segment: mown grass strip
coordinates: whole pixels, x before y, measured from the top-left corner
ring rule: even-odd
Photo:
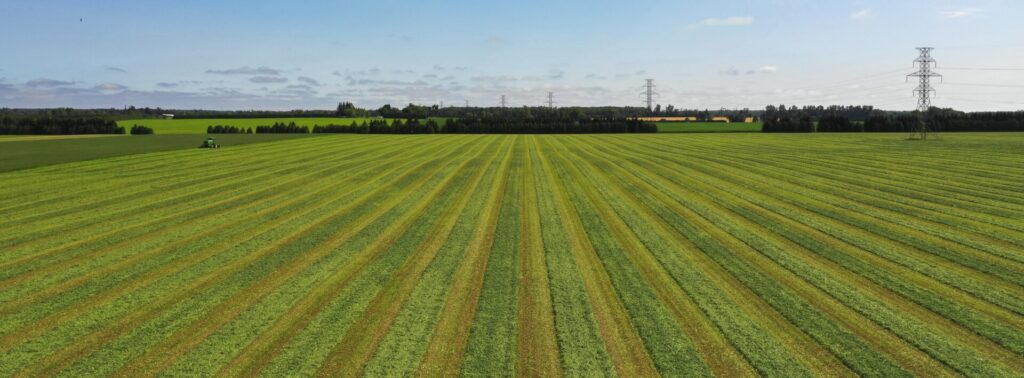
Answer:
[[[944,361],[948,361],[962,371],[985,371],[991,368],[1000,369],[989,365],[979,365],[974,363],[975,360],[960,358],[964,355],[973,355],[972,351],[961,346],[953,346],[933,338],[928,334],[913,332],[922,327],[908,325],[902,316],[896,316],[887,310],[874,306],[864,315],[871,317],[908,340]],[[907,311],[928,319],[925,324],[944,324],[943,331],[952,331],[959,334],[951,338],[961,340],[971,340],[972,347],[980,348],[989,356],[1004,361],[1014,361],[998,347],[994,347],[979,339],[970,332],[964,333],[946,319],[908,307],[902,306],[900,311]],[[744,190],[749,193],[739,194],[742,198],[764,196],[759,193],[739,188],[750,188],[758,186],[742,182],[715,185],[726,190]],[[702,165],[693,165],[694,168],[706,169],[707,177],[723,177],[734,168],[724,166],[712,168],[707,168]],[[874,279],[885,277],[898,284],[902,283],[892,275],[868,276]],[[816,251],[829,249],[828,245],[821,244],[807,247]],[[916,301],[928,292],[918,292],[907,297]],[[648,156],[642,161],[648,164],[656,162],[659,158]],[[782,212],[788,216],[801,219],[800,213]],[[667,172],[677,171],[679,166],[665,166]],[[944,306],[929,306],[942,314]],[[621,145],[607,151],[619,151],[626,147]],[[864,305],[857,304],[852,305],[860,310],[865,309]],[[682,175],[675,180],[680,183],[686,182]],[[767,202],[762,198],[756,203],[763,206]],[[973,327],[984,323],[976,323],[968,322],[968,326]],[[899,301],[891,304],[899,305]],[[902,287],[897,284],[896,289]],[[836,298],[844,300],[841,296]],[[809,225],[816,226],[813,222]],[[777,196],[773,198],[785,198]]]
[[[103,299],[113,298],[130,290],[139,288],[173,272],[177,272],[187,266],[210,257],[245,240],[250,235],[235,233],[230,235],[220,235],[225,240],[218,240],[219,244],[208,246],[199,253],[186,260],[177,260],[176,262],[162,265],[157,269],[136,277],[138,278],[115,286],[108,286],[108,291],[93,294],[86,302],[74,303],[74,298],[79,298],[90,293],[65,293],[53,299],[66,306],[73,304],[80,310],[103,303]],[[123,268],[122,264],[128,264],[138,260],[149,262],[147,257],[154,253],[176,249],[176,252],[194,252],[194,245],[181,242],[190,240],[198,242],[209,238],[186,238],[180,242],[163,245],[159,248],[147,251],[98,270],[92,271],[80,280],[69,280],[51,288],[60,289],[67,285],[76,285],[89,278],[103,278],[105,282],[114,272],[108,269]],[[251,219],[261,219],[272,222],[265,226],[274,227],[302,215],[302,212],[290,212],[279,219],[268,219],[279,209],[285,209],[284,203],[253,213]],[[42,315],[46,315],[51,325],[58,317],[70,315],[66,312],[57,312],[60,307],[49,306],[35,311]],[[4,321],[2,329],[9,331],[26,320],[20,316],[17,321],[7,316]],[[374,177],[353,176],[374,181],[395,170],[390,169],[378,172]],[[289,207],[315,197],[311,194],[285,203]],[[236,222],[223,225],[223,227],[234,230],[245,230]],[[40,295],[57,295],[51,290],[40,291]],[[33,307],[17,307],[15,309],[23,312]],[[343,191],[337,193],[336,199],[350,192]],[[378,165],[367,169],[381,168],[387,165]],[[320,198],[328,203],[333,201],[329,198]],[[32,296],[26,296],[30,299],[39,299]],[[316,193],[326,193],[322,190]]]
[[[869,344],[871,348],[887,354],[904,368],[917,375],[952,374],[949,370],[929,356],[921,352],[859,314],[844,306],[826,293],[810,289],[805,283],[795,280],[797,276],[802,277],[807,273],[830,269],[819,265],[810,268],[804,258],[813,257],[813,253],[783,238],[776,236],[761,224],[775,225],[778,221],[758,223],[750,222],[743,219],[733,218],[727,221],[715,221],[719,226],[740,223],[728,231],[737,236],[766,256],[762,257],[747,254],[742,261],[753,263],[765,271],[772,274],[772,279],[786,285],[807,300],[807,304],[796,306],[796,311],[811,305],[817,313],[828,316],[853,335],[838,334],[839,339],[831,341],[840,345],[853,342],[858,338]],[[616,172],[616,182],[630,183],[629,173],[639,168],[632,166],[620,166],[625,159],[609,159],[606,151],[583,155],[588,161],[596,163],[594,172]],[[708,187],[672,187],[657,189],[667,192],[706,193],[720,199],[731,194]],[[850,356],[850,365],[856,367],[873,362],[871,358],[860,356]],[[879,374],[878,369],[868,367],[860,367],[859,374]],[[791,276],[772,266],[771,262],[778,262],[796,276]],[[630,184],[629,189],[616,192],[623,197],[629,197],[626,193],[642,190]],[[830,276],[842,276],[850,273],[831,268]],[[839,349],[836,353],[842,355],[855,351],[857,347],[855,343],[850,350]],[[809,314],[808,321],[821,317],[817,314]],[[725,202],[726,206],[740,202],[738,198],[734,201]],[[801,252],[801,258],[795,258],[791,254]],[[739,246],[735,251],[743,251],[747,247]],[[688,178],[697,178],[692,174],[687,174]],[[730,206],[729,210],[736,211],[735,207]],[[789,310],[790,317],[796,313]],[[687,185],[695,180],[686,180]],[[890,372],[885,375],[895,374]]]
[[[455,196],[455,203],[447,206],[426,237],[411,254],[410,258],[393,274],[393,278],[374,299],[338,345],[344,345],[344,354],[338,349],[327,355],[325,371],[333,364],[340,364],[344,357],[356,357],[340,369],[328,371],[328,375],[343,373],[358,375],[363,365],[387,330],[422,273],[434,258],[468,202],[471,194],[480,183],[485,170],[477,169],[468,180],[469,184],[461,188]],[[360,267],[350,261],[346,266],[336,273],[297,303],[221,369],[218,375],[252,375],[261,371],[284,346],[289,337],[305,327],[336,294],[342,291],[353,278],[351,272]],[[370,245],[381,253],[388,243],[376,242]],[[406,223],[396,223],[396,228],[405,227],[418,218],[410,217]],[[432,193],[439,196],[447,187],[439,187]],[[396,231],[383,232],[386,237],[395,238]],[[358,254],[374,254],[372,250]],[[500,154],[490,158],[488,165]]]
[[[615,371],[601,338],[600,328],[591,309],[592,305],[587,295],[586,286],[580,267],[576,264],[568,236],[565,232],[552,191],[543,167],[539,163],[540,149],[537,145],[537,138],[533,138],[534,147],[529,149],[532,165],[531,173],[537,192],[538,208],[549,279],[555,322],[555,329],[562,369],[565,376],[613,376]]]
[[[605,344],[605,348],[618,374],[625,376],[648,376],[656,374],[655,366],[645,348],[642,340],[630,321],[629,316],[615,290],[608,275],[599,259],[593,246],[588,239],[580,218],[562,184],[556,175],[542,150],[538,157],[547,179],[550,184],[561,221],[565,228],[575,260],[581,271],[595,318]]]
[[[257,266],[261,269],[271,269],[295,254],[282,253],[270,254],[283,246],[293,245],[315,230],[323,233],[323,226],[330,224],[341,216],[368,203],[373,199],[380,196],[375,193],[365,191],[358,197],[350,200],[343,205],[303,223],[299,229],[283,236],[258,245],[255,251],[233,261],[228,265],[199,277],[173,295],[162,297],[154,303],[123,316],[119,321],[111,323],[80,338],[73,345],[45,358],[46,363],[37,366],[45,366],[51,371],[57,371],[93,350],[103,345],[105,341],[130,330],[177,304],[184,298],[189,298],[202,290],[215,286],[233,275],[245,273],[247,267]],[[399,176],[383,182],[368,182],[356,189],[375,187],[379,185],[389,186],[402,182],[406,185],[421,183],[428,179],[432,172],[417,172],[417,168],[429,164],[431,160],[426,160],[411,167]],[[28,328],[36,331],[19,333],[18,336],[51,329],[43,325],[50,321]],[[244,275],[248,280],[240,280],[231,284],[240,285],[260,276]],[[365,223],[365,219],[374,215],[363,215],[362,219],[350,220],[356,223]],[[8,348],[10,344],[5,339],[0,341],[0,347]],[[452,158],[452,156],[441,155],[438,159]],[[457,154],[461,150],[454,150],[453,155]]]
[[[498,175],[500,182],[493,186],[488,196],[491,200],[487,202],[481,213],[481,225],[473,236],[466,253],[467,258],[463,262],[456,273],[455,278],[428,347],[420,364],[417,376],[435,376],[439,375],[452,376],[458,374],[469,336],[469,329],[466,325],[471,323],[477,308],[484,278],[484,274],[494,242],[494,232],[497,227],[500,210],[508,184],[508,174]]]
[[[674,283],[647,248],[607,202],[619,199],[600,197],[575,166],[575,157],[566,160],[563,146],[555,146],[556,138],[550,138],[547,150],[552,151],[552,162],[576,201],[574,204],[580,212],[591,239],[617,290],[660,373],[671,375],[682,375],[711,376],[711,371],[695,348],[691,337],[684,333],[679,324],[661,299],[669,295],[659,292],[655,287],[673,288]],[[606,181],[596,185],[609,185]],[[710,337],[707,335],[699,335],[695,337]]]
[[[561,367],[555,329],[551,294],[542,233],[540,215],[537,208],[538,201],[534,175],[533,151],[536,147],[536,137],[530,136],[525,144],[523,171],[519,202],[520,206],[519,213],[521,217],[519,234],[520,240],[519,253],[518,304],[519,302],[517,325],[518,332],[516,360],[516,371],[522,375],[540,377],[561,377]]]
[[[749,246],[734,238],[746,230],[740,227],[730,227],[736,220],[717,218],[718,212],[700,208],[706,204],[694,203],[688,200],[704,197],[699,193],[706,193],[700,189],[680,188],[654,188],[637,185],[610,195],[609,199],[627,192],[647,192],[658,190],[667,193],[688,193],[688,195],[676,197],[676,201],[684,200],[683,204],[706,219],[707,223],[697,225],[703,229],[709,230],[731,253],[712,253],[710,256],[798,327],[841,359],[843,363],[855,370],[861,375],[884,376],[898,376],[907,374],[842,326],[828,316],[837,307],[823,308],[814,305],[821,305],[792,292],[801,288],[804,294],[819,294],[813,291],[808,291],[806,285],[761,256]],[[612,171],[619,172],[608,160],[586,175],[593,178],[600,173]],[[620,182],[635,182],[635,178],[619,176],[601,181]],[[598,162],[604,159],[595,155],[588,154],[578,161]],[[720,229],[717,233],[712,223]],[[823,297],[819,295],[816,299],[820,301]],[[635,172],[639,167],[629,170]]]
[[[128,190],[121,188],[116,191],[117,195],[108,195],[102,200],[91,199],[75,206],[65,201],[64,206],[50,211],[34,211],[29,213],[27,217],[6,220],[0,224],[0,229],[16,225],[22,227],[61,220],[57,227],[69,228],[72,224],[66,220],[75,219],[74,215],[88,214],[90,220],[102,215],[122,216],[135,214],[164,205],[173,205],[190,196],[208,192],[214,189],[228,187],[221,183],[243,174],[253,177],[250,173],[261,173],[267,171],[257,168],[268,162],[284,163],[297,158],[293,157],[282,159],[278,156],[272,155],[258,159],[244,168],[227,172],[219,172],[214,174],[185,176],[188,180],[168,186],[137,185]],[[140,201],[125,201],[125,199],[147,199],[152,197],[160,200],[142,202],[142,206],[134,206]],[[322,145],[312,145],[322,151],[331,150]],[[0,246],[9,245],[9,240],[1,240]],[[331,153],[324,153],[320,157],[328,157]],[[219,156],[213,161],[218,161],[224,156]],[[171,156],[184,154],[180,152]]]
[[[346,181],[342,181],[337,184],[314,191],[255,211],[246,218],[225,223],[189,237],[180,237],[173,243],[166,243],[142,253],[132,254],[131,258],[120,260],[116,264],[105,266],[77,279],[65,281],[40,292],[43,297],[61,295],[53,299],[56,304],[36,309],[36,313],[43,314],[52,313],[73,304],[79,308],[97,305],[101,298],[111,298],[115,295],[143,286],[182,269],[198,261],[202,261],[244,240],[247,236],[244,232],[246,228],[237,226],[239,223],[246,224],[250,221],[270,221],[269,216],[282,209],[291,208],[302,210],[295,205],[301,205],[310,200],[330,200],[321,196],[343,188]],[[351,176],[351,179],[374,180],[374,177],[365,177],[364,173],[370,173],[388,166],[389,162],[363,168],[361,173]],[[8,330],[30,318],[20,317],[16,319],[6,317],[2,328]],[[298,216],[301,212],[288,212],[288,215],[266,226],[273,227]],[[99,281],[85,290],[65,291],[91,280]],[[220,238],[218,245],[198,247],[204,241],[215,237]],[[13,303],[21,313],[33,307],[24,307],[20,300]],[[162,255],[172,251],[178,260],[164,259]],[[90,296],[88,301],[81,303],[75,303],[76,298],[82,298]],[[143,269],[139,270],[133,269],[133,264],[143,263]],[[129,281],[120,281],[116,278],[126,274]],[[378,171],[376,177],[382,177],[383,173],[393,171],[391,170]],[[25,296],[29,300],[40,300],[38,296]],[[180,258],[187,254],[188,259]]]
[[[257,282],[252,290],[221,303],[201,318],[186,327],[179,329],[143,354],[118,370],[118,375],[149,375],[167,368],[179,357],[198,344],[205,338],[281,285],[352,238],[394,206],[398,206],[398,201],[392,200],[375,212],[331,236],[329,240],[321,242],[302,252],[296,259]],[[371,243],[372,247],[357,254],[332,277],[339,277],[320,288],[324,291],[311,293],[314,297],[334,294],[330,289],[334,283],[343,284],[389,247],[430,205],[430,199],[453,184],[472,159],[461,159],[462,163],[454,167],[451,173],[436,173],[441,182],[417,199],[418,203],[410,208],[400,221],[393,223],[381,233],[383,240],[377,243]],[[401,199],[429,182],[435,174],[429,174],[421,181],[395,192],[391,198]]]
[[[308,160],[295,159],[288,161],[282,161],[275,164],[286,168],[274,170],[247,168],[260,173],[255,175],[238,172],[235,178],[227,181],[201,180],[206,189],[146,204],[143,198],[136,198],[131,201],[120,201],[119,203],[128,205],[131,210],[108,214],[98,211],[83,221],[69,222],[59,217],[46,220],[54,227],[40,227],[40,225],[24,224],[25,230],[42,229],[21,240],[6,246],[11,252],[0,266],[11,275],[53,260],[75,255],[63,253],[64,249],[78,246],[91,242],[101,242],[122,232],[122,227],[112,228],[108,224],[111,219],[138,226],[126,228],[128,232],[145,232],[148,228],[194,212],[197,208],[214,209],[209,202],[196,204],[196,199],[220,194],[236,188],[262,182],[271,177],[279,177],[296,170],[287,164],[301,163]],[[164,217],[147,217],[147,215],[167,211],[167,209],[180,209],[176,212]],[[156,182],[168,186],[196,187],[188,182],[180,183]],[[315,160],[333,156],[329,152],[309,157]],[[317,151],[331,151],[329,147]]]
[[[495,230],[494,241],[486,268],[479,298],[472,323],[467,324],[469,336],[460,369],[463,375],[476,374],[486,376],[492,376],[511,373],[515,375],[517,342],[516,334],[517,294],[516,278],[520,271],[518,264],[520,218],[519,207],[524,145],[520,142],[525,136],[509,136],[516,140],[515,147],[511,152],[512,157],[508,174],[508,182],[501,206],[499,219]]]
[[[69,288],[91,277],[97,277],[100,271],[114,272],[135,262],[153,255],[160,249],[166,250],[180,246],[204,236],[215,235],[231,225],[223,224],[218,227],[202,226],[206,230],[196,235],[182,239],[178,234],[187,229],[222,218],[231,213],[246,211],[264,202],[273,202],[279,199],[296,197],[298,191],[287,189],[311,179],[322,179],[329,174],[345,173],[349,169],[365,166],[373,160],[350,164],[333,164],[337,162],[345,162],[347,157],[341,157],[337,160],[325,162],[323,168],[295,175],[294,179],[282,181],[271,186],[261,187],[255,191],[245,188],[236,193],[232,192],[224,193],[230,197],[220,201],[216,201],[208,207],[195,209],[176,222],[154,222],[159,228],[149,224],[137,228],[140,232],[119,234],[112,241],[110,236],[97,236],[97,245],[92,249],[68,259],[36,269],[0,282],[0,288],[4,294],[17,295],[19,300],[0,306],[0,314],[7,313],[10,308],[20,308],[34,298],[60,292],[60,288]],[[124,254],[150,244],[158,244],[159,248],[147,250],[143,253],[134,253],[125,259]],[[31,278],[45,278],[45,280],[26,285],[18,285]],[[74,253],[72,249],[66,247],[59,250],[61,254]],[[87,272],[84,276],[73,277],[76,272]],[[38,291],[40,285],[49,285],[45,291]],[[177,238],[174,242],[168,243],[167,238]],[[110,259],[115,259],[117,263],[110,264]],[[26,291],[32,291],[31,295],[25,296]],[[261,201],[252,201],[257,197]],[[167,216],[158,219],[165,220]]]
[[[957,258],[956,246],[934,247],[907,233],[894,233],[891,228],[900,227],[899,223],[882,224],[863,210],[846,211],[844,206],[850,206],[845,199],[832,197],[825,198],[812,191],[807,191],[806,187],[782,181],[764,190],[777,193],[781,188],[806,194],[799,197],[777,197],[795,205],[845,223],[841,228],[849,228],[840,238],[851,242],[900,264],[922,272],[943,282],[971,293],[1014,312],[1021,313],[1022,299],[1013,293],[1019,292],[1019,286],[1000,278],[1016,279],[1018,275],[1012,274],[1008,267],[990,263],[983,265],[1001,273],[998,277],[988,274],[978,274],[977,269],[958,264],[965,258]],[[721,161],[722,157],[709,157],[703,165],[693,168],[707,171],[707,165],[715,165],[727,170],[734,170],[736,165],[745,164],[727,160]],[[737,185],[764,187],[763,181],[753,181],[741,175],[739,180],[731,181]],[[663,159],[685,164],[682,160],[674,159],[671,153],[657,156],[648,155],[644,158]],[[867,243],[851,234],[863,235],[874,240]],[[780,171],[778,175],[785,180],[790,180],[792,176]],[[745,173],[744,175],[764,175],[761,173]],[[769,180],[773,180],[772,176],[765,176]],[[968,265],[979,266],[968,261]],[[899,255],[892,252],[899,249]]]
[[[424,273],[371,359],[366,365],[365,374],[371,376],[410,376],[416,373],[419,363],[427,349],[433,331],[436,326],[456,273],[462,261],[467,258],[467,248],[481,221],[481,211],[492,198],[487,197],[508,173],[505,169],[509,166],[503,159],[503,164],[492,164],[484,175],[483,182],[471,195],[471,199],[448,236],[438,255]],[[503,156],[510,156],[503,146]]]

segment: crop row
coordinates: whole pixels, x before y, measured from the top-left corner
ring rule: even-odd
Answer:
[[[989,135],[955,134],[933,147],[877,135],[752,135],[536,136],[329,136],[207,151],[179,151],[83,162],[0,174],[0,375],[303,375],[758,376],[1012,376],[1024,374],[1024,188],[1012,184],[1024,177],[1024,157],[999,151],[1014,145]]]

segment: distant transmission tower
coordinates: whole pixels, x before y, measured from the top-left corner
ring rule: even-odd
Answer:
[[[465,107],[468,108],[469,108],[469,100],[465,100]]]
[[[654,97],[659,94],[655,91],[654,79],[645,79],[644,91],[639,95],[644,96],[647,109],[649,111],[653,110],[654,101]]]
[[[507,106],[507,102],[506,95],[501,95],[500,100],[500,104],[501,108],[505,108]]]
[[[929,130],[927,123],[925,118],[931,106],[931,95],[936,92],[931,86],[931,78],[935,77],[942,78],[942,75],[930,70],[935,66],[936,62],[931,56],[932,47],[918,47],[919,57],[913,61],[918,68],[918,71],[907,75],[907,82],[912,77],[917,77],[919,81],[919,85],[915,88],[913,92],[918,99],[918,103],[919,121],[916,127],[911,132],[910,139],[927,139]]]
[[[547,100],[547,104],[549,108],[554,108],[554,103],[553,92],[548,92]]]

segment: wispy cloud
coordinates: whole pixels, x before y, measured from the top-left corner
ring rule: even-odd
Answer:
[[[314,86],[321,86],[320,82],[315,79],[309,77],[303,76],[299,76],[296,80],[300,82],[306,83],[306,84]]]
[[[348,80],[348,85],[353,86],[359,85],[360,86],[425,86],[430,84],[422,80],[411,81],[393,80],[356,79],[349,77]]]
[[[163,88],[174,88],[178,86],[178,84],[177,83],[161,82],[159,83],[157,83],[156,86]]]
[[[283,70],[263,66],[255,68],[244,66],[243,67],[215,70],[217,69],[211,69],[206,71],[207,74],[232,75],[250,75],[273,76],[278,76],[282,74]]]
[[[983,12],[981,8],[967,8],[950,10],[942,11],[941,16],[946,19],[961,19],[971,17],[978,14],[978,13]]]
[[[283,83],[288,81],[288,79],[284,77],[268,76],[256,76],[249,79],[250,82],[255,83],[261,84],[274,83]]]
[[[112,66],[104,66],[104,69],[111,72],[125,74],[127,73],[127,70],[118,67]]]
[[[34,88],[48,88],[66,86],[74,85],[74,82],[64,81],[42,78],[30,80],[25,83],[26,86]]]
[[[747,75],[762,74],[772,74],[777,72],[778,70],[777,66],[773,65],[766,65],[755,69],[747,71]]]
[[[777,66],[773,65],[766,65],[757,68],[742,70],[732,67],[719,71],[719,74],[725,76],[736,76],[747,75],[747,76],[763,74],[772,74],[777,72],[778,70]]]
[[[853,20],[866,20],[872,18],[874,14],[872,9],[868,8],[852,13],[849,17]]]
[[[505,82],[513,82],[518,80],[516,77],[507,75],[497,75],[495,76],[477,76],[470,78],[471,81],[478,82],[500,83]]]
[[[485,39],[485,43],[488,45],[497,47],[510,45],[511,43],[510,41],[504,38],[496,36],[491,36]]]
[[[731,16],[733,17],[717,18],[708,18],[689,26],[689,29],[695,29],[701,27],[719,27],[742,26],[752,25],[754,22],[754,17],[750,16]]]
[[[110,83],[104,83],[102,84],[96,85],[93,89],[101,91],[122,91],[128,88],[120,84]]]

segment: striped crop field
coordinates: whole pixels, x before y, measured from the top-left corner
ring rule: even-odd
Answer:
[[[1024,134],[944,134],[940,141],[906,141],[898,134],[681,134],[548,136],[524,135],[340,135],[294,139],[209,150],[190,149],[72,162],[0,174],[0,376],[626,376],[961,376],[994,377],[1024,376]]]

